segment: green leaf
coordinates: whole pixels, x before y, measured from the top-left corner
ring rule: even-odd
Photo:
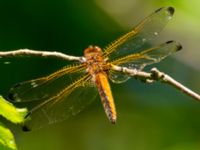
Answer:
[[[8,120],[16,124],[18,123],[22,123],[24,122],[24,118],[27,113],[27,109],[23,108],[19,109],[15,107],[12,103],[10,103],[7,101],[1,96],[0,97],[0,115],[1,115]],[[10,130],[7,128],[1,123],[0,124],[0,150],[17,150],[17,149],[15,142],[14,137]]]
[[[7,128],[1,123],[0,124],[0,149],[3,150],[17,150],[17,148],[15,142],[14,137],[10,130]]]
[[[22,123],[24,120],[24,118],[27,113],[27,109],[23,108],[19,109],[17,108],[12,104],[7,101],[1,96],[0,97],[0,115],[1,115],[7,119],[8,120],[14,123]]]
[[[24,118],[27,113],[27,109],[23,108],[17,108],[11,103],[10,103],[7,101],[1,96],[0,97],[0,115],[1,115],[8,120],[16,124],[18,123],[22,123],[24,122]],[[16,146],[14,137],[10,130],[3,125],[4,124],[0,123],[0,150],[16,150],[17,148]]]

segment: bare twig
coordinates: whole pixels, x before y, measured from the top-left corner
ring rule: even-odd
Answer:
[[[25,56],[36,56],[47,57],[51,57],[67,60],[71,61],[75,61],[84,62],[85,61],[84,57],[79,57],[67,55],[63,53],[54,51],[55,52],[45,51],[39,51],[27,49],[18,49],[20,50],[6,51],[0,52],[0,58],[7,57]]]
[[[189,89],[174,79],[168,75],[164,73],[159,71],[158,69],[154,68],[151,70],[152,76],[153,76],[162,82],[171,85],[180,90],[189,96],[192,97],[197,100],[200,101],[200,95],[199,95],[193,91]]]
[[[117,71],[120,71],[125,73],[136,78],[146,82],[149,83],[156,82],[154,81],[159,81],[163,83],[166,83],[174,87],[191,97],[198,101],[200,101],[200,95],[191,90],[180,83],[168,75],[164,73],[159,71],[157,68],[153,68],[151,69],[151,73],[146,73],[148,72],[141,71],[134,69],[129,69],[125,67],[115,66],[112,67],[112,68]]]
[[[124,67],[112,65],[112,69],[116,71],[122,72],[128,74],[128,75],[136,78],[147,83],[151,83],[157,81],[171,85],[184,93],[198,101],[200,101],[200,95],[199,95],[181,84],[168,75],[162,72],[155,68],[152,68],[150,73],[142,71],[135,69],[131,69]],[[1,52],[0,53],[0,58],[6,57],[25,56],[35,56],[48,57],[52,57],[72,61],[78,61],[81,63],[85,62],[86,61],[84,57],[82,57],[70,56],[63,53],[57,52],[42,51],[38,51],[26,49],[22,49],[18,50]]]

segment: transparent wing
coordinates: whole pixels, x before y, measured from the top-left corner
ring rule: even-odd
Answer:
[[[174,8],[170,7],[164,7],[157,10],[138,24],[134,29],[121,37],[109,45],[104,51],[104,58],[109,58],[109,60],[111,60],[131,54],[139,52],[152,46],[153,42],[155,38],[168,22],[171,19],[174,12]]]
[[[61,121],[66,119],[77,114],[78,113],[93,100],[94,100],[97,93],[96,89],[91,81],[90,76],[86,75],[81,78],[67,87],[62,91],[53,97],[44,101],[43,101],[35,106],[29,113],[26,117],[26,119],[25,123],[23,127],[23,130],[27,131],[28,130],[32,130],[40,128],[46,125]]]
[[[33,80],[22,82],[17,84],[13,87],[10,90],[8,96],[9,99],[15,102],[22,102],[35,101],[40,100],[47,99],[54,96],[76,79],[85,73],[85,69],[84,65],[75,65],[77,66],[72,66],[66,67],[48,76],[40,78]]]
[[[139,53],[133,54],[131,54],[113,61],[112,64],[126,67],[131,68],[139,69],[139,70],[143,69],[146,65],[148,65],[159,62],[166,57],[178,51],[182,48],[180,44],[174,41],[169,41],[165,43],[159,45],[145,50]],[[117,72],[113,70],[112,69],[109,73],[109,76],[112,81],[116,83],[121,83],[125,81],[129,78],[128,75],[125,75],[119,72]]]

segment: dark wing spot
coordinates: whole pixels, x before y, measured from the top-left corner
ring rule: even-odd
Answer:
[[[9,93],[7,96],[8,99],[12,101],[15,101],[15,95],[13,93]]]
[[[25,119],[27,119],[32,113],[33,112],[29,111],[24,118]]]
[[[167,9],[170,15],[172,16],[174,13],[175,9],[172,7],[168,7],[168,9]]]
[[[169,44],[175,41],[170,40],[172,41],[167,41],[166,44]]]
[[[26,132],[31,131],[30,127],[29,127],[25,124],[23,124],[22,129],[22,130]],[[25,119],[26,119],[33,113],[29,112],[28,112],[24,118]]]
[[[176,51],[178,51],[182,49],[182,45],[179,43],[172,40],[171,41],[167,41],[166,44],[169,44],[175,42],[176,44],[176,49],[177,47]]]
[[[23,124],[22,129],[24,132],[28,132],[32,130],[28,127],[29,126],[24,125]]]
[[[17,84],[15,84],[10,90],[8,94],[7,98],[12,101],[16,101],[18,96],[18,94],[14,92],[15,89],[21,86],[21,84],[19,83]]]
[[[161,11],[161,10],[166,8],[166,9],[171,17],[174,13],[175,9],[172,7],[162,7],[158,9],[154,12],[157,13]]]
[[[182,45],[179,43],[177,43],[177,51],[178,51],[182,49]]]
[[[154,12],[157,13],[164,8],[162,7],[158,9]]]

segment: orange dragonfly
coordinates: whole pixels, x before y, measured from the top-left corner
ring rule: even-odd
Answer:
[[[90,46],[84,50],[84,55],[85,61],[77,65],[64,67],[64,68],[48,76],[20,83],[16,85],[10,90],[9,99],[18,102],[29,102],[33,101],[35,105],[29,112],[26,117],[26,119],[23,130],[39,128],[45,125],[64,120],[71,116],[73,116],[80,112],[83,108],[94,100],[97,94],[99,93],[105,112],[110,122],[114,124],[116,122],[117,116],[114,101],[108,79],[115,83],[121,83],[128,80],[129,76],[120,72],[113,70],[111,66],[115,65],[142,70],[147,65],[160,62],[164,58],[181,49],[181,45],[173,40],[159,45],[153,46],[155,39],[167,23],[172,17],[175,9],[171,7],[164,7],[157,10],[138,24],[135,28],[112,43],[103,50],[96,46]]]

